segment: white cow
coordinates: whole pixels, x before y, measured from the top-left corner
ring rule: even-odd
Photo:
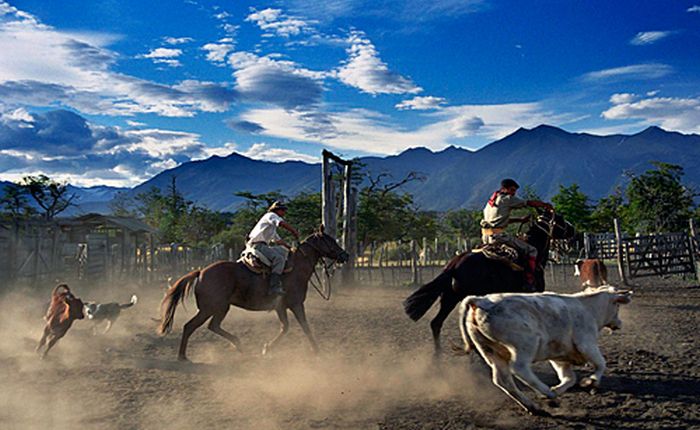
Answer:
[[[598,347],[598,336],[601,328],[619,329],[622,324],[618,316],[619,305],[629,303],[633,291],[619,291],[609,285],[573,294],[538,293],[534,294],[493,294],[481,297],[471,296],[464,299],[460,307],[460,328],[466,352],[470,351],[470,339],[492,370],[492,382],[531,414],[548,415],[519,390],[513,379],[514,375],[534,390],[551,399],[561,394],[576,383],[576,376],[571,366],[591,362],[595,372],[582,380],[581,385],[597,387],[605,370],[605,360]],[[531,370],[531,363],[548,360],[558,375],[560,383],[551,388],[544,384]]]

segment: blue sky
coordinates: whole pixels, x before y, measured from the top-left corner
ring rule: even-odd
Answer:
[[[80,185],[132,186],[182,162],[237,152],[256,159],[317,161],[323,147],[345,156],[394,154],[421,145],[437,151],[451,145],[475,150],[520,128],[547,123],[572,131],[600,134],[635,133],[653,124],[685,133],[700,133],[700,1],[615,1],[359,0],[222,1],[186,0],[154,1],[0,0],[0,180],[16,180],[27,174],[42,173]]]

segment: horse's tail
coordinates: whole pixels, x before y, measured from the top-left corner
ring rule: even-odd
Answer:
[[[415,321],[419,320],[430,308],[433,304],[444,291],[451,287],[452,275],[452,270],[445,269],[442,273],[429,283],[422,286],[403,301],[404,310],[409,317]]]
[[[183,302],[190,293],[196,282],[201,271],[197,270],[189,273],[183,276],[174,283],[167,291],[161,305],[161,323],[158,329],[158,334],[163,335],[167,334],[171,330],[178,301]]]

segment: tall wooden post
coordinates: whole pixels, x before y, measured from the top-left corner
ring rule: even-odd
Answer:
[[[614,221],[614,227],[616,242],[616,249],[618,270],[620,278],[624,285],[628,285],[627,279],[623,265],[623,250],[621,234],[619,226],[619,222],[617,218],[612,221]]]
[[[323,153],[322,176],[322,221],[325,228],[325,232],[329,235],[335,238],[337,233],[336,229],[335,204],[335,196],[331,170],[330,165],[330,152],[324,150]]]
[[[410,243],[410,260],[411,266],[412,282],[411,280],[412,285],[417,285],[419,282],[418,276],[418,272],[417,249],[416,242],[413,238]]]

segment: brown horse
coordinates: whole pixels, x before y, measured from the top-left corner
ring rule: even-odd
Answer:
[[[287,333],[289,326],[287,309],[291,310],[309,340],[314,351],[319,351],[307,321],[304,306],[309,282],[319,258],[326,257],[342,263],[348,260],[348,255],[331,236],[325,234],[322,228],[304,240],[290,255],[293,270],[283,275],[283,283],[286,293],[283,297],[268,295],[268,278],[252,272],[242,263],[225,261],[214,263],[201,270],[197,270],[184,275],[173,284],[167,292],[161,304],[162,318],[159,332],[162,336],[170,331],[178,301],[183,301],[194,287],[198,313],[184,325],[178,356],[179,360],[187,360],[186,355],[187,342],[192,333],[210,318],[209,329],[226,339],[241,351],[240,341],[237,337],[221,328],[221,323],[232,305],[248,310],[257,311],[274,309],[281,323],[281,330],[277,336],[264,346],[263,355]]]

